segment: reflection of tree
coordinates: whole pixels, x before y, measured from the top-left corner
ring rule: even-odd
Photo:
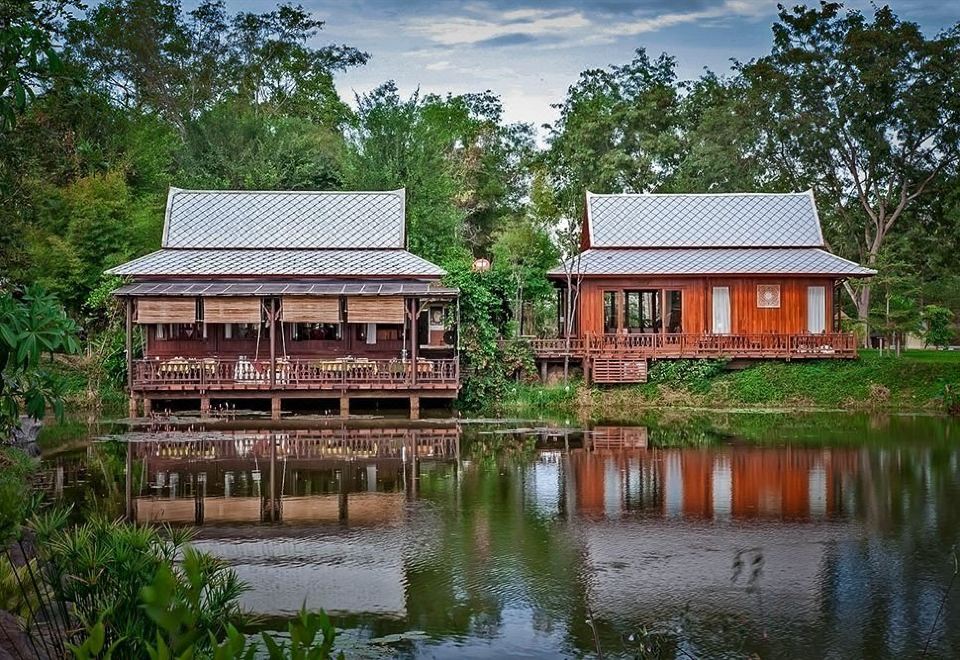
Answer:
[[[863,521],[867,531],[864,539],[846,539],[830,547],[823,576],[822,607],[825,629],[820,632],[825,645],[840,657],[889,657],[918,655],[930,630],[943,592],[953,572],[950,549],[960,536],[960,509],[955,505],[960,488],[956,449],[936,446],[908,451],[893,449],[861,452],[859,470],[849,476],[848,495],[855,516]],[[960,631],[946,623],[960,617],[960,600],[955,593],[945,602],[940,625],[931,642],[932,655],[956,655],[960,649]]]
[[[527,471],[535,456],[530,442],[501,436],[482,436],[464,443],[464,466],[456,480],[438,471],[422,474],[420,497],[436,509],[435,543],[428,551],[417,547],[406,557],[407,601],[410,627],[428,630],[445,630],[489,639],[502,632],[506,610],[516,608],[530,610],[534,629],[545,631],[583,627],[585,616],[585,594],[581,592],[584,556],[566,527],[557,517],[529,504],[526,491]],[[589,631],[583,632],[583,642],[587,642]]]

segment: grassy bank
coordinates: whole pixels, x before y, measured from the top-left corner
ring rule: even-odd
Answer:
[[[717,409],[783,409],[794,410],[827,409],[943,412],[960,412],[960,352],[908,351],[899,358],[865,350],[857,360],[831,360],[757,363],[740,370],[729,370],[725,362],[717,360],[690,360],[662,361],[651,364],[650,382],[641,385],[586,389],[581,383],[551,386],[518,385],[509,392],[504,411],[521,416],[540,413],[583,416],[598,418],[618,418],[653,407],[683,407]]]

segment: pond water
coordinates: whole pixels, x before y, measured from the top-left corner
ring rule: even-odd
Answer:
[[[584,657],[706,657],[918,657],[928,641],[930,657],[960,657],[960,583],[948,590],[955,569],[951,547],[960,540],[960,424],[939,418],[842,415],[712,414],[645,417],[629,425],[576,426],[562,423],[470,423],[365,421],[343,424],[319,420],[159,423],[72,450],[45,455],[43,481],[52,496],[76,503],[82,516],[94,511],[198,527],[195,545],[227,560],[251,587],[243,602],[270,627],[278,627],[304,604],[331,613],[350,654],[416,657]]]

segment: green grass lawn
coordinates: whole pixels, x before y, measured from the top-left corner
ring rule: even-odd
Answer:
[[[960,365],[960,350],[906,350],[901,353],[900,359],[911,361],[919,361],[924,362]],[[879,351],[874,349],[860,349],[860,355],[864,357],[879,357]],[[883,358],[897,359],[894,352],[889,351],[884,351]]]
[[[651,382],[639,385],[584,389],[533,385],[517,387],[506,395],[507,408],[512,410],[569,411],[588,407],[602,416],[633,409],[656,407],[748,408],[872,410],[945,412],[958,406],[960,395],[960,351],[904,351],[900,357],[874,350],[863,350],[857,360],[827,360],[758,361],[741,370],[725,370],[723,362],[686,360],[654,363],[650,372]]]

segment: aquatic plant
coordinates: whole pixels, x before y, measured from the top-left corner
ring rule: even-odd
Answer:
[[[191,615],[198,634],[196,645],[201,650],[223,635],[229,625],[243,621],[244,616],[239,606],[239,597],[247,588],[223,560],[192,550],[188,545],[192,532],[167,528],[144,527],[96,516],[84,524],[73,527],[67,525],[68,511],[58,510],[32,518],[28,525],[35,538],[35,550],[41,584],[33,586],[39,591],[49,590],[52,602],[58,605],[60,629],[93,631],[102,626],[103,648],[113,649],[120,657],[145,657],[148,642],[156,637],[159,625],[144,606],[140,593],[168,571],[171,576],[172,602]],[[73,642],[74,635],[66,632],[67,642]]]

